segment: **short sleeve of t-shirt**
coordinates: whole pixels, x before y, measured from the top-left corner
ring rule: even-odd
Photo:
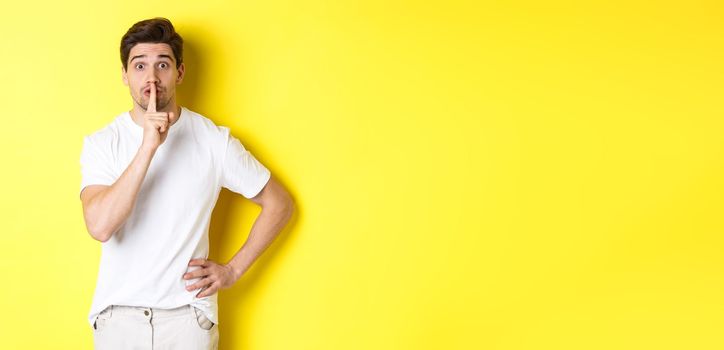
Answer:
[[[247,198],[251,198],[257,195],[261,191],[268,181],[271,175],[269,170],[262,164],[243,146],[239,140],[229,133],[224,158],[221,179],[221,186],[242,195]]]
[[[83,146],[80,159],[82,180],[81,178],[80,192],[87,186],[97,184],[110,186],[117,180],[113,170],[110,155],[105,153],[93,142],[89,136],[85,136],[83,140]]]

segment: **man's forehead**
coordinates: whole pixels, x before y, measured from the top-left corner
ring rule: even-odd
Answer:
[[[139,56],[144,56],[144,58],[149,58],[153,59],[159,56],[168,56],[172,60],[174,60],[173,52],[169,45],[164,43],[139,43],[132,47],[129,53],[129,61]]]

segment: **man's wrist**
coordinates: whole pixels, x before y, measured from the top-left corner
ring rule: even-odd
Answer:
[[[237,268],[233,265],[230,263],[229,263],[225,265],[231,272],[234,278],[234,281],[238,281],[243,273],[243,272],[241,269]]]

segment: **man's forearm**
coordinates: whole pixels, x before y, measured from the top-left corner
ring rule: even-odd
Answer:
[[[293,203],[286,206],[278,208],[264,208],[255,221],[250,231],[249,237],[242,247],[226,265],[231,267],[237,281],[251,266],[273,241],[289,220],[294,210]]]
[[[147,172],[153,157],[155,153],[155,149],[140,147],[134,158],[122,174],[113,185],[98,193],[89,201],[86,216],[89,220],[89,227],[93,227],[93,234],[102,241],[106,241],[116,232],[129,216],[135,203],[136,198]]]

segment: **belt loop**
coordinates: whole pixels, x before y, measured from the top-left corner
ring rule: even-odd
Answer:
[[[112,317],[113,313],[113,307],[115,306],[111,305],[110,304],[109,311],[109,318]]]

